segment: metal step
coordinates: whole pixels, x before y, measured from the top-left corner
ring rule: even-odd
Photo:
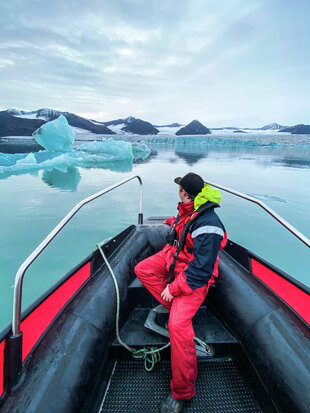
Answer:
[[[155,346],[162,345],[168,342],[168,338],[161,335],[144,327],[144,325],[151,309],[149,308],[135,308],[130,315],[120,331],[121,338],[130,346]],[[201,307],[193,319],[193,325],[196,336],[208,344],[225,345],[237,344],[238,342],[215,316],[212,312],[208,311],[205,307]],[[164,328],[165,324],[168,319],[169,314],[158,314],[156,318],[156,323]],[[117,339],[113,342],[113,346],[120,346]]]
[[[116,362],[105,394],[100,409],[101,413],[118,413],[122,412],[135,413],[157,413],[161,402],[169,395],[171,375],[170,362],[159,362],[150,373],[146,371],[142,362],[134,362],[124,361]],[[222,360],[210,360],[198,363],[197,392],[194,398],[185,405],[184,412],[207,413],[215,413],[228,412],[232,413],[249,412],[262,412],[260,407],[245,379],[241,374],[236,361],[230,359]]]
[[[162,306],[163,305],[159,305],[151,309],[145,322],[144,327],[161,335],[170,339],[170,335],[167,326],[168,320],[165,327],[160,326],[156,321],[157,315],[160,314],[169,314],[169,310]],[[197,359],[199,357],[214,357],[215,351],[213,347],[205,343],[202,345],[195,343]]]

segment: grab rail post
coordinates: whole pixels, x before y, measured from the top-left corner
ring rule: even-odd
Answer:
[[[124,184],[134,179],[138,179],[139,183],[139,194],[140,198],[138,220],[138,224],[143,224],[143,183],[141,177],[136,175],[117,183],[86,198],[79,202],[46,237],[21,265],[18,270],[15,277],[13,297],[12,335],[9,338],[8,344],[9,352],[10,353],[8,362],[10,371],[8,381],[11,388],[16,384],[21,373],[22,365],[22,333],[20,329],[21,321],[22,290],[23,280],[26,271],[29,267],[56,236],[73,217],[83,206]]]

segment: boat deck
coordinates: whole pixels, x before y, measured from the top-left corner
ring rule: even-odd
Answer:
[[[193,320],[193,326],[197,337],[205,341],[215,349],[215,358],[203,357],[198,358],[198,375],[196,383],[197,393],[193,399],[185,404],[184,412],[204,413],[208,412],[274,412],[273,408],[257,381],[252,369],[245,361],[241,354],[240,344],[216,316],[205,306],[201,306]],[[115,339],[111,347],[110,360],[114,360],[102,393],[100,407],[96,412],[105,413],[140,413],[144,412],[151,413],[159,412],[160,403],[169,395],[170,391],[171,370],[170,365],[170,349],[164,350],[161,354],[162,360],[156,364],[151,372],[145,370],[143,361],[134,361],[129,353]],[[128,290],[134,305],[120,331],[121,338],[129,345],[137,348],[153,346],[160,347],[169,342],[167,338],[143,326],[152,307],[152,297],[136,278],[130,285]],[[164,327],[168,318],[168,314],[157,314],[156,319],[157,325]],[[137,303],[149,304],[144,307]]]
[[[160,404],[168,395],[170,389],[169,385],[171,377],[170,363],[166,361],[158,363],[150,373],[145,370],[143,362],[127,361],[116,362],[105,394],[100,409],[101,413],[118,413],[122,412],[139,413],[145,412],[152,413],[158,412]],[[226,359],[213,359],[198,362],[197,394],[190,402],[186,402],[184,412],[210,413],[231,412],[263,412],[256,400],[236,361],[228,358]]]

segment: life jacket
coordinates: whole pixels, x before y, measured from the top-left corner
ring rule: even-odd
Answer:
[[[187,235],[191,228],[193,224],[205,211],[219,206],[217,203],[211,202],[207,202],[199,207],[188,219],[184,227],[179,240],[175,227],[175,226],[179,221],[179,213],[177,216],[171,229],[166,238],[168,244],[177,248],[173,256],[173,261],[169,268],[169,272],[168,283],[171,283],[174,279],[174,272],[177,260],[179,254],[184,248],[186,241]],[[187,248],[187,252],[192,252],[188,247]]]

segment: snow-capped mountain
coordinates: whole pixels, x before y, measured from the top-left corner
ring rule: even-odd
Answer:
[[[17,115],[13,115],[7,111],[0,111],[0,137],[11,136],[31,136],[33,132],[45,123],[45,121],[41,119],[36,119],[35,117],[27,118],[23,118]]]
[[[198,121],[194,121],[184,127],[179,123],[173,123],[168,125],[155,126],[149,122],[131,116],[124,118],[104,122],[91,119],[87,119],[69,112],[64,112],[52,109],[44,108],[32,111],[17,110],[12,108],[5,111],[0,112],[0,137],[9,136],[31,136],[33,132],[43,124],[57,118],[61,115],[65,116],[68,122],[71,126],[76,128],[76,132],[84,139],[86,135],[90,137],[89,131],[95,134],[109,135],[120,134],[153,135],[170,135],[175,136],[187,134],[192,135],[202,135],[212,133],[216,135],[222,135],[232,133],[266,133],[274,131],[281,132],[302,133],[309,133],[309,125],[296,125],[293,127],[284,126],[277,123],[272,123],[259,128],[241,128],[229,126],[225,127],[207,128]]]
[[[150,123],[131,116],[124,119],[119,119],[106,122],[104,124],[110,128],[117,133],[125,133],[125,132],[134,134],[145,135],[154,135],[159,133],[159,130],[157,129]]]
[[[261,130],[280,130],[288,127],[286,126],[284,126],[277,123],[273,123],[266,125],[261,128]]]
[[[116,134],[112,130],[108,128],[103,124],[96,124],[88,119],[79,116],[69,112],[63,112],[51,109],[44,108],[34,111],[28,111],[30,112],[23,111],[19,111],[15,109],[10,109],[6,112],[10,115],[17,118],[21,118],[25,120],[36,119],[40,119],[46,122],[53,120],[57,118],[61,115],[65,116],[70,126],[90,131],[91,132],[99,134],[106,134],[111,135]],[[28,134],[32,135],[32,132]]]

